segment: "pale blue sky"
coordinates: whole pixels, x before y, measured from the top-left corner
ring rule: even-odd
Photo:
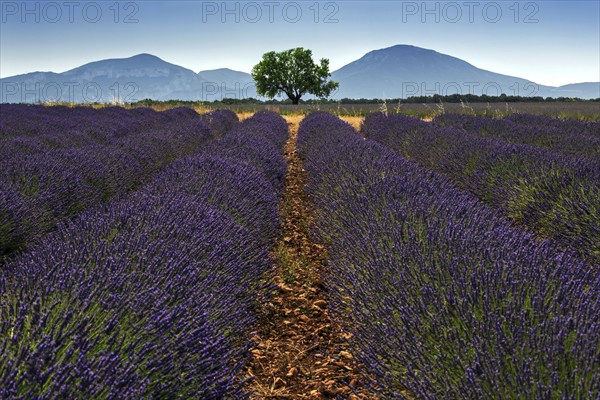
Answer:
[[[408,44],[428,48],[464,59],[478,67],[531,80],[537,83],[556,86],[569,83],[600,80],[600,10],[599,1],[393,1],[168,1],[10,1],[0,0],[0,78],[35,71],[62,72],[85,63],[101,59],[127,57],[141,53],[151,53],[165,60],[196,71],[225,67],[248,72],[264,52],[302,46],[312,49],[315,57],[329,57],[333,71],[373,50],[399,44]]]

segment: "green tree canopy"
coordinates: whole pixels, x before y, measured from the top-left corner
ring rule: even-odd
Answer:
[[[329,59],[321,59],[318,65],[312,60],[312,50],[301,48],[296,48],[280,52],[269,52],[264,54],[262,60],[252,68],[252,77],[256,83],[257,93],[262,96],[266,96],[272,98],[283,93],[296,105],[303,95],[309,93],[319,97],[328,97],[335,88],[339,87],[339,83],[329,80]]]

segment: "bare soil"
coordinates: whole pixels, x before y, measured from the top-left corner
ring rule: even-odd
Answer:
[[[309,233],[312,222],[310,204],[304,189],[306,182],[306,173],[296,152],[296,137],[301,116],[287,117],[290,128],[290,138],[285,147],[285,153],[288,163],[285,191],[281,209],[283,220],[283,233],[274,250],[276,292],[269,303],[260,305],[261,321],[254,339],[256,345],[246,371],[247,389],[253,392],[252,399],[378,399],[366,386],[367,379],[363,376],[348,346],[348,337],[331,319],[328,312],[328,302],[320,275],[324,269],[327,256],[326,249],[321,245],[312,241]]]

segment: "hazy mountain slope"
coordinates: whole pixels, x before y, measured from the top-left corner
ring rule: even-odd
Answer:
[[[120,101],[131,102],[148,98],[159,100],[219,100],[223,98],[237,98],[258,97],[250,74],[225,68],[195,72],[148,54],[141,54],[128,58],[103,60],[89,63],[62,73],[46,72],[36,72],[0,79],[0,102],[37,102],[56,101],[79,102],[107,102]],[[372,51],[332,73],[332,78],[340,83],[340,88],[333,94],[332,98],[402,98],[425,95],[463,93],[498,95],[504,92],[508,95],[595,98],[600,97],[600,82],[577,83],[558,87],[542,86],[521,78],[499,74],[478,68],[463,60],[431,50],[407,45],[399,45]]]

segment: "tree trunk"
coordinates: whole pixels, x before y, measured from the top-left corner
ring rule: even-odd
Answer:
[[[299,104],[300,96],[295,96],[290,98],[292,101],[293,105],[297,105]]]

